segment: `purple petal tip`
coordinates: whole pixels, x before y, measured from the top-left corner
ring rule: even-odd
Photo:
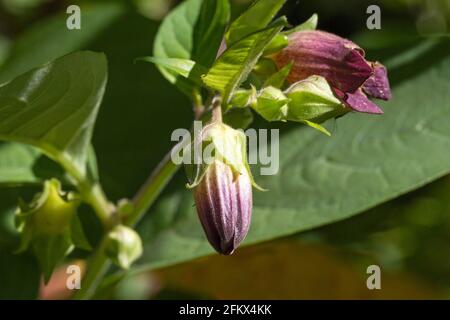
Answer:
[[[348,106],[354,110],[360,112],[374,114],[383,114],[383,110],[370,100],[367,97],[361,90],[358,90],[353,93],[346,93],[343,98],[341,94],[337,93]]]
[[[364,83],[363,88],[364,92],[368,95],[378,99],[386,100],[390,100],[392,97],[391,91],[386,68],[382,65],[378,63],[374,63],[374,72],[372,76]]]

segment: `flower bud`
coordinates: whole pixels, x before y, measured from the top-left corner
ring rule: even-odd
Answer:
[[[373,63],[366,60],[364,50],[351,41],[323,31],[300,31],[289,35],[289,45],[273,57],[279,69],[293,61],[293,66],[287,80],[291,84],[314,75],[324,77],[328,82],[336,96],[349,107],[359,112],[376,113],[382,113],[381,109],[367,98],[366,94],[376,98],[387,100],[391,99],[391,93],[386,68],[377,62]]]
[[[252,210],[252,185],[257,187],[253,180],[246,158],[246,138],[244,133],[234,129],[220,122],[214,122],[203,129],[200,141],[204,150],[213,147],[212,160],[207,165],[203,165],[195,182],[190,186],[194,188],[194,197],[199,217],[207,238],[216,251],[225,255],[230,255],[244,239],[249,229]]]
[[[44,182],[44,190],[35,197],[30,204],[21,202],[15,216],[17,228],[21,235],[21,243],[17,252],[21,252],[31,248],[37,259],[44,276],[44,281],[47,282],[50,278],[53,270],[56,265],[76,247],[86,250],[91,250],[90,245],[84,234],[82,225],[76,213],[77,209],[80,204],[80,200],[75,198],[74,194],[62,192],[60,181],[54,179]]]
[[[252,185],[251,180],[247,172],[238,173],[233,171],[232,167],[219,160],[215,160],[208,168],[202,180],[194,191],[194,197],[199,217],[207,237],[212,246],[220,253],[226,255],[232,254],[237,247],[244,239],[249,229],[251,219],[252,207]]]
[[[105,251],[107,255],[115,264],[124,269],[128,269],[136,259],[137,259],[141,256],[143,251],[142,246],[142,242],[140,237],[137,232],[130,228],[122,225],[117,225],[108,233],[106,243],[106,249]]]
[[[33,232],[38,234],[53,235],[63,234],[65,232],[70,228],[70,224],[80,203],[80,200],[69,199],[61,190],[61,186],[59,181],[55,179],[45,181],[43,192],[38,194],[29,205],[23,202],[21,204],[19,209],[16,214],[16,222],[20,229],[26,223],[28,226],[33,228]]]

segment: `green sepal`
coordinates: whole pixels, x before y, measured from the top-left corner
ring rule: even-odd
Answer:
[[[75,193],[66,193],[61,190],[61,185],[59,181],[55,179],[45,180],[43,191],[35,196],[29,205],[22,200],[19,200],[19,206],[15,216],[16,227],[21,236],[21,241],[16,253],[22,253],[30,247],[37,259],[44,277],[45,283],[49,280],[54,268],[58,264],[76,247],[86,250],[92,249],[83,232],[81,223],[76,213],[78,207],[81,201]]]
[[[288,36],[296,32],[300,31],[315,30],[317,29],[318,21],[318,16],[315,12],[308,20],[301,24],[293,28],[283,32],[284,35]]]
[[[205,150],[211,154],[211,159],[206,159],[202,158],[202,163],[197,165],[196,177],[193,183],[187,185],[188,188],[194,188],[201,182],[211,164],[215,161],[221,161],[230,167],[236,175],[244,174],[248,174],[253,186],[260,190],[264,190],[255,183],[247,159],[247,142],[245,134],[242,130],[236,130],[229,126],[223,123],[212,122],[204,128],[200,137],[195,143],[201,143],[202,147],[202,156]]]
[[[293,62],[291,62],[285,66],[272,75],[268,78],[266,80],[263,87],[267,87],[271,86],[280,89],[284,86],[286,80],[293,66]]]
[[[263,88],[266,81],[273,75],[278,72],[278,68],[273,59],[262,57],[254,67],[250,74],[247,82],[259,89]]]
[[[55,267],[58,264],[74,249],[74,245],[71,239],[70,233],[64,233],[57,235],[52,235],[38,234],[33,237],[31,246],[36,257],[38,261],[41,271],[43,274],[45,283],[48,283]]]
[[[268,56],[276,53],[288,46],[289,42],[288,36],[282,33],[280,33],[270,42],[266,48],[263,53],[263,56]]]
[[[325,78],[318,76],[311,76],[311,77],[293,84],[285,93],[290,100],[286,119],[289,121],[303,122],[308,121],[316,123],[321,123],[329,119],[337,117],[348,112],[349,110],[340,100],[335,97],[331,88]]]
[[[260,91],[257,97],[256,101],[253,105],[252,108],[266,120],[269,121],[285,121],[286,117],[287,117],[289,98],[287,98],[281,90],[274,87],[266,87]]]
[[[250,106],[254,101],[256,97],[257,91],[255,87],[251,85],[251,89],[237,89],[232,98],[230,104],[232,107],[241,108],[246,108]]]
[[[244,130],[250,126],[254,119],[252,111],[248,108],[229,108],[231,109],[227,110],[223,116],[223,122],[228,125],[235,129],[240,129]]]

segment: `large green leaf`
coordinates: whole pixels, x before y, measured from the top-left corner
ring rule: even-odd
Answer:
[[[5,185],[10,185],[26,183],[33,183],[41,181],[41,179],[47,176],[46,173],[54,174],[56,165],[51,162],[45,160],[40,151],[32,147],[26,145],[15,143],[0,143],[0,184]]]
[[[211,69],[203,78],[204,83],[211,88],[219,91],[222,95],[224,101],[228,103],[234,91],[247,77],[267,46],[282,29],[287,23],[286,18],[280,18],[264,30],[253,34],[239,41],[225,51],[217,60]]]
[[[386,113],[381,116],[371,116],[363,114],[351,114],[337,121],[337,127],[331,138],[304,127],[297,127],[283,132],[280,144],[280,171],[278,175],[261,177],[256,181],[270,191],[265,193],[255,192],[253,221],[246,244],[272,239],[347,218],[423,185],[445,174],[450,172],[450,124],[448,120],[450,113],[450,45],[447,41],[434,50],[444,50],[440,57],[435,59],[435,64],[395,86],[393,100],[381,104]],[[196,215],[192,197],[189,192],[179,191],[168,194],[142,223],[139,228],[145,243],[145,253],[137,270],[166,266],[213,252],[203,234]],[[391,73],[395,80],[398,76],[399,71]]]
[[[70,170],[72,174],[83,176],[86,172],[86,162],[88,150],[96,117],[103,95],[106,83],[107,73],[106,59],[104,55],[91,52],[79,52],[66,56],[20,76],[0,87],[0,139],[28,144],[41,149],[44,153]]]
[[[122,15],[125,7],[117,2],[86,4],[81,4],[82,14],[82,30],[69,30],[65,27],[67,16],[65,12],[49,18],[42,20],[19,36],[12,46],[11,50],[4,52],[7,54],[5,63],[0,69],[0,83],[3,83],[33,68],[76,50],[82,49],[101,34],[110,25]],[[41,182],[44,178],[55,177],[62,179],[62,170],[36,149],[25,144],[11,143],[1,143],[0,148],[0,184],[32,183]],[[40,50],[34,50],[38,46]],[[94,156],[89,158],[94,160]]]
[[[192,60],[206,67],[210,67],[215,59],[225,31],[230,15],[230,10],[228,0],[187,0],[174,9],[164,20],[160,27],[154,42],[154,47],[153,51],[156,58],[171,58]],[[181,90],[190,96],[194,84],[184,79],[178,79],[177,74],[162,66],[158,67],[163,75],[172,83],[177,83]]]
[[[253,5],[234,21],[227,32],[227,44],[232,45],[238,41],[253,33],[266,27],[287,0],[258,0],[253,3]]]
[[[69,30],[66,26],[66,20],[68,16],[65,12],[54,16],[48,19],[42,19],[35,25],[22,34],[14,43],[9,51],[5,62],[0,69],[0,84],[10,80],[23,73],[33,68],[38,66],[74,51],[82,49],[102,33],[106,28],[117,20],[124,13],[124,6],[116,1],[91,4],[85,2],[80,5],[82,15],[81,26],[81,30]]]

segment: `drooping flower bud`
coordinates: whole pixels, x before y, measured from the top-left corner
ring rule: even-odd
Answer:
[[[367,98],[366,94],[375,98],[386,100],[391,99],[391,93],[386,68],[378,62],[370,62],[366,60],[364,50],[351,41],[323,31],[300,31],[289,35],[289,45],[273,57],[279,69],[293,61],[293,67],[287,79],[291,84],[314,75],[320,76],[326,79],[337,97],[349,107],[359,112],[376,113],[382,113],[381,109]]]
[[[194,187],[194,197],[199,218],[208,240],[215,250],[224,255],[231,255],[246,236],[250,225],[252,210],[252,185],[255,185],[246,158],[246,138],[244,133],[234,129],[220,122],[214,122],[204,128],[197,143],[201,143],[203,151],[211,150],[211,159],[202,159],[208,163],[203,165],[191,187]]]
[[[219,160],[215,160],[208,168],[201,182],[194,190],[194,197],[199,217],[207,237],[212,246],[220,253],[227,255],[232,254],[237,247],[244,239],[249,229],[251,219],[252,207],[252,187],[250,178],[247,172],[239,173],[234,172],[232,167]]]

